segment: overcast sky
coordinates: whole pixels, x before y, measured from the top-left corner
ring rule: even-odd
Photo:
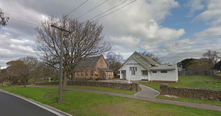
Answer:
[[[124,59],[128,58],[134,51],[141,51],[146,50],[156,55],[165,63],[176,63],[186,58],[200,58],[207,49],[215,50],[221,53],[221,0],[137,0],[130,4],[128,4],[134,0],[55,0],[0,0],[0,7],[6,15],[10,17],[8,24],[5,28],[0,28],[0,65],[3,67],[7,67],[6,62],[28,56],[37,56],[35,50],[31,47],[34,43],[36,32],[34,29],[37,26],[35,24],[39,24],[41,20],[45,20],[48,16],[53,15],[60,18],[62,15],[67,14],[85,1],[88,1],[68,16],[76,18],[102,3],[103,4],[87,14],[77,19],[83,21],[90,20],[99,14],[113,7],[113,9],[93,19],[98,19],[98,22],[104,26],[103,34],[105,35],[105,40],[113,45],[111,51],[121,53],[124,57]],[[99,19],[98,18],[103,16],[126,5],[127,6],[111,14]],[[24,23],[22,21],[28,22],[33,24]]]

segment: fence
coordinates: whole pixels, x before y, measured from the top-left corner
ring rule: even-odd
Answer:
[[[215,71],[213,70],[208,70],[204,71],[200,70],[201,71],[178,71],[178,75],[180,76],[187,75],[211,75],[211,76],[215,74]]]

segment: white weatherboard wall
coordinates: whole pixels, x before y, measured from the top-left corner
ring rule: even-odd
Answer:
[[[149,80],[154,81],[178,81],[178,77],[177,66],[175,70],[167,70],[167,73],[161,73],[161,71],[157,71],[157,73],[153,73],[153,71],[151,71],[151,77],[150,75],[151,79]]]
[[[122,70],[126,70],[126,78],[128,81],[130,77],[130,80],[135,80],[148,79],[148,76],[143,76],[142,74],[142,70],[147,70],[145,69],[134,60],[133,59],[129,61],[128,61],[124,67],[123,66]],[[137,67],[137,71],[135,71],[135,75],[131,75],[131,71],[129,71],[130,67]]]

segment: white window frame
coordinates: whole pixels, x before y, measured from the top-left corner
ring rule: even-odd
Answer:
[[[161,71],[161,73],[167,73],[167,71]]]
[[[157,71],[152,71],[152,73],[157,73]]]
[[[131,71],[131,75],[133,76],[137,74],[135,72],[137,71],[137,67],[129,67],[129,71]]]
[[[146,76],[148,76],[148,71],[146,70],[142,70],[141,73],[142,71],[142,76]],[[147,74],[145,75],[144,74],[145,71]]]

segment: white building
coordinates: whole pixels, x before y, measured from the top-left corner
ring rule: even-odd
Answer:
[[[157,81],[176,82],[178,81],[178,76],[177,65],[161,65],[150,58],[135,51],[123,64],[121,68],[119,69],[120,73],[120,79],[131,80],[140,80]]]

